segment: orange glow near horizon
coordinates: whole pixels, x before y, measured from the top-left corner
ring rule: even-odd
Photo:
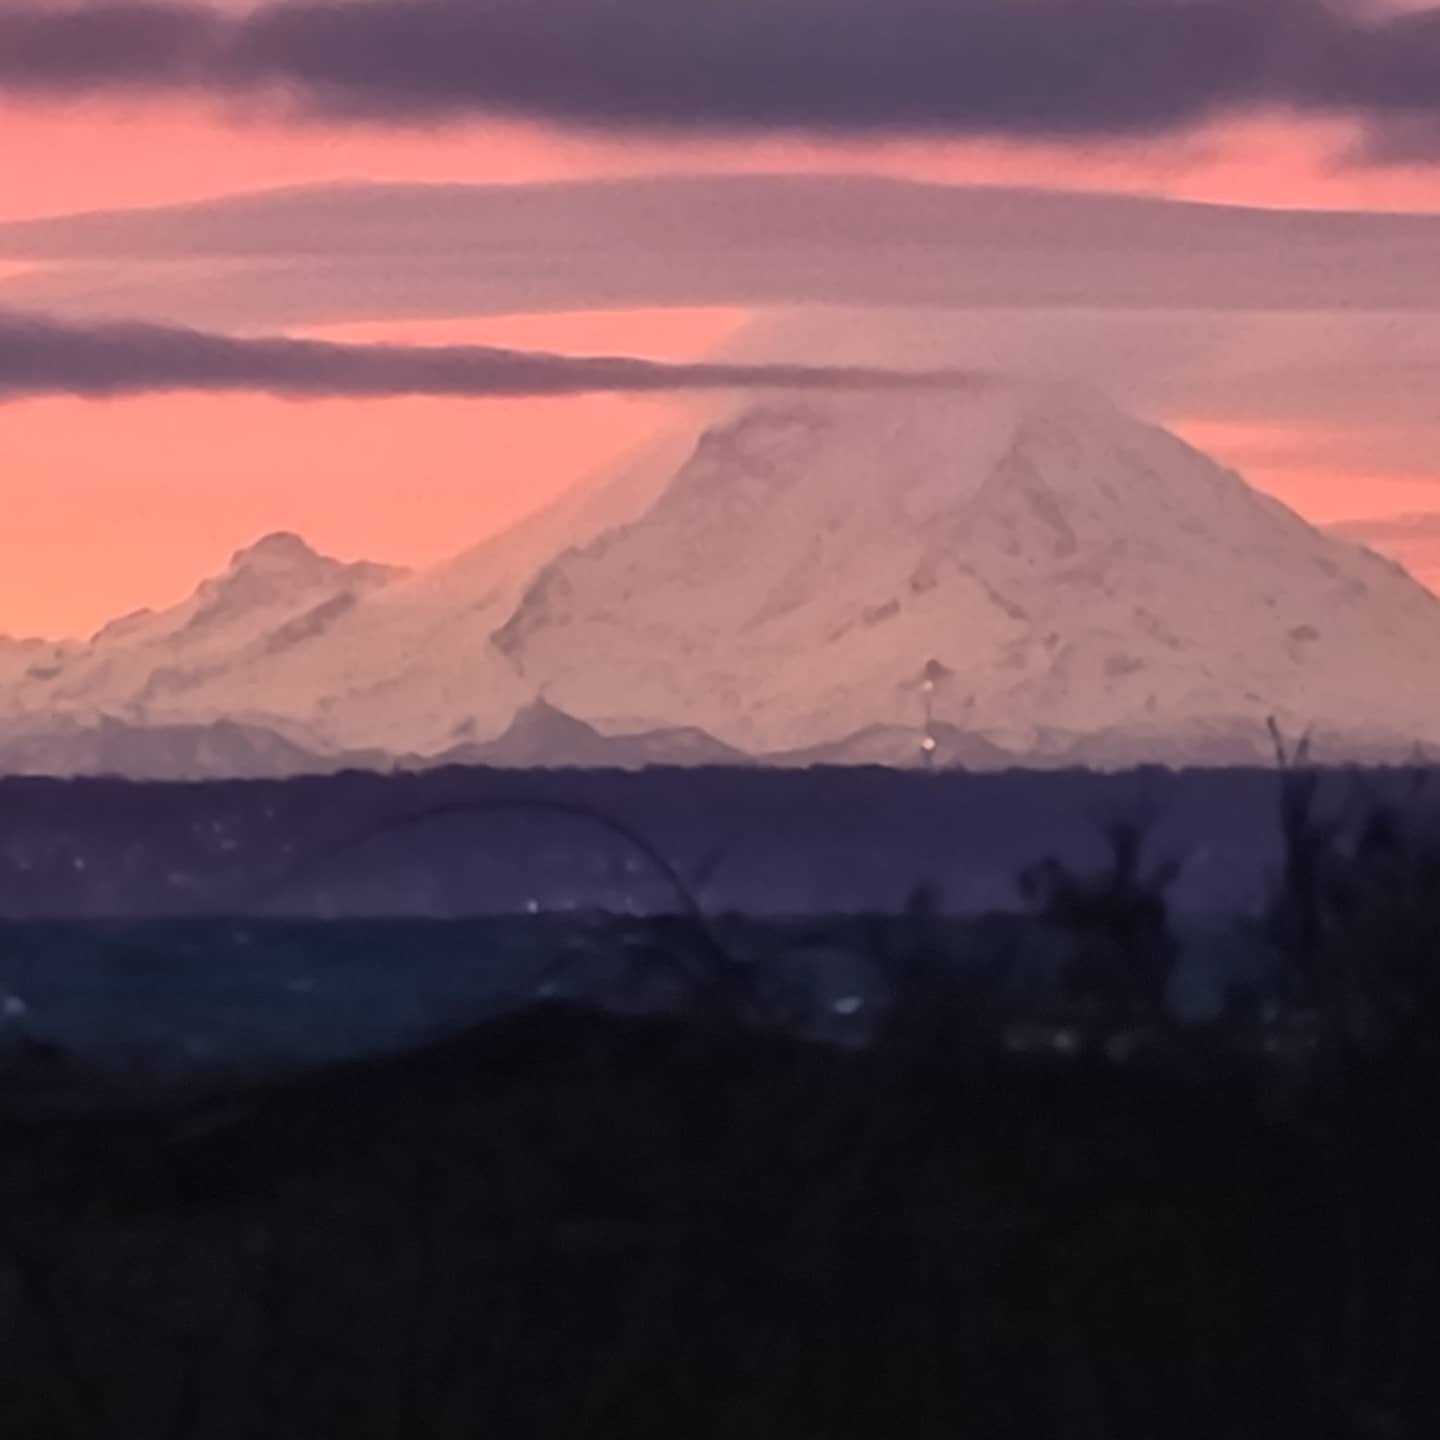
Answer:
[[[416,566],[438,563],[547,502],[584,475],[618,462],[665,424],[672,403],[662,396],[483,400],[291,401],[251,396],[163,395],[118,401],[47,398],[0,407],[0,449],[7,492],[6,525],[0,529],[0,635],[86,636],[117,614],[174,603],[226,563],[234,550],[273,529],[294,529],[325,553]],[[745,324],[744,311],[704,310],[553,315],[401,326],[335,327],[336,337],[435,343],[454,341],[583,352],[628,351],[661,359],[698,359]]]

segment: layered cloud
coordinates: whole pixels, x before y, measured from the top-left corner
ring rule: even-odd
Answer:
[[[48,375],[50,393],[100,393],[104,386],[76,368],[99,348],[131,389],[177,388],[298,394],[566,394],[605,389],[672,391],[735,378],[565,359],[601,350],[757,366],[745,384],[781,383],[765,366],[992,370],[1095,385],[1129,408],[1171,425],[1326,518],[1387,508],[1420,509],[1440,450],[1440,216],[1270,211],[1127,197],[951,187],[849,176],[679,176],[530,186],[349,185],[309,187],[143,210],[107,211],[0,225],[0,259],[24,268],[0,283],[0,311],[43,312],[65,337],[66,371]],[[305,351],[300,375],[292,351],[237,350],[235,336],[287,334],[350,342],[357,321],[371,341],[428,339],[562,351],[553,364],[516,366],[482,350],[401,356],[367,350],[363,375]],[[659,309],[677,321],[723,311],[781,317],[722,358],[697,345],[670,353],[619,323],[597,329],[580,318]],[[163,374],[135,368],[154,359],[150,342],[125,350],[104,323],[117,315],[209,334],[224,350],[219,374],[200,369],[168,339]],[[556,314],[556,325],[508,334],[481,317]],[[13,352],[7,389],[18,394]]]
[[[646,394],[717,389],[942,388],[974,383],[962,372],[800,365],[676,364],[621,357],[578,357],[477,346],[360,345],[285,338],[240,338],[169,326],[136,323],[74,324],[39,315],[0,311],[0,399],[60,395],[106,397],[174,392],[257,393],[296,398],[475,397],[532,397],[609,393]]]
[[[31,267],[0,285],[0,308],[40,311],[87,328],[116,314],[228,334],[313,331],[335,340],[351,322],[455,321],[454,340],[469,340],[457,317],[716,307],[762,313],[844,308],[836,322],[796,328],[790,316],[732,361],[1000,370],[1093,384],[1156,419],[1284,428],[1311,437],[1310,470],[1326,457],[1357,472],[1428,473],[1440,448],[1434,399],[1440,376],[1440,217],[1266,211],[1121,197],[948,187],[850,177],[716,176],[509,187],[386,185],[305,188],[148,210],[103,212],[0,226],[0,256]],[[538,345],[576,352],[586,345],[541,339]]]
[[[738,133],[775,129],[837,134],[986,135],[1077,138],[1158,134],[1261,107],[1353,115],[1367,124],[1378,144],[1409,153],[1440,154],[1440,9],[1396,12],[1352,0],[850,0],[422,0],[277,0],[237,14],[199,3],[0,0],[0,91],[69,98],[111,92],[201,92],[277,99],[311,114],[400,124],[496,115],[543,119],[594,129]]]
[[[1440,311],[1440,217],[1270,211],[1121,197],[939,186],[869,178],[779,175],[684,177],[524,186],[360,185],[303,188],[145,210],[100,212],[0,225],[0,259],[28,263],[30,272],[0,285],[0,304],[84,316],[120,313],[223,329],[329,324],[355,320],[657,306],[829,304],[1237,311]]]

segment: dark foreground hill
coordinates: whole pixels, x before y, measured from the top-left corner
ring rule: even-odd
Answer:
[[[1215,1437],[1425,1435],[1437,1392],[1428,1357],[1440,1313],[1429,1124],[1401,1114],[1379,1078],[1303,1085],[1209,1037],[1134,1065],[1009,1055],[951,1033],[840,1052],[713,1018],[630,1018],[558,1006],[510,1016],[409,1052],[155,1106],[42,1105],[13,1079],[3,1111],[0,1427],[7,1436],[522,1436],[867,1437]],[[1409,1101],[1434,1095],[1410,1076]]]
[[[1440,1046],[1440,836],[1423,813],[1376,802],[1342,829],[1316,809],[1320,777],[1296,767],[1281,777],[1284,878],[1259,924],[1274,964],[1254,981],[1236,980],[1215,1020],[1182,1025],[1167,1007],[1165,981],[1178,953],[1164,895],[1172,872],[1145,859],[1134,831],[1112,830],[1109,868],[1088,875],[1045,860],[1027,870],[1028,925],[1058,946],[1058,985],[1028,999],[1004,963],[974,964],[923,888],[903,914],[860,917],[853,927],[881,984],[869,1042],[845,1048],[802,1038],[805,998],[736,955],[702,917],[656,917],[627,966],[669,969],[681,985],[671,1011],[644,1017],[555,1004],[526,1008],[393,1053],[262,1078],[215,1077],[145,1099],[33,1040],[12,1047],[0,1086],[0,1434],[21,1437],[528,1437],[651,1436],[938,1440],[959,1435],[1124,1440],[1435,1435],[1440,1407],[1433,1351],[1440,1324]],[[1003,963],[1013,926],[991,932]]]

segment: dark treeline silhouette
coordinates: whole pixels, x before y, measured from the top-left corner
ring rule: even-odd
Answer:
[[[1440,930],[1440,843],[1427,821],[1423,775],[1337,810],[1302,763],[1281,773],[1283,862],[1256,931],[1274,961],[1204,1024],[1180,1024],[1164,1000],[1177,943],[1167,898],[1175,873],[1147,854],[1142,825],[1113,825],[1103,864],[1038,863],[1021,879],[1031,914],[983,956],[959,956],[934,892],[921,887],[901,912],[857,918],[850,932],[881,984],[870,1044],[845,1049],[801,1037],[806,998],[737,961],[699,913],[649,921],[647,956],[681,978],[670,1013],[638,1015],[570,1002],[535,1005],[396,1052],[265,1078],[214,1078],[156,1100],[116,1093],[38,1041],[14,1050],[0,1108],[6,1343],[0,1350],[0,1427],[13,1436],[528,1435],[1204,1437],[1430,1435],[1440,1410],[1431,1352],[1440,1323],[1436,938]],[[1012,984],[1018,945],[1055,956],[1057,984],[1029,993]]]
[[[945,907],[970,914],[1019,902],[1014,876],[1046,849],[1073,866],[1104,858],[1099,827],[1153,815],[1149,843],[1164,857],[1184,862],[1169,897],[1182,910],[1236,911],[1250,902],[1283,847],[1274,770],[935,772],[873,768],[500,771],[457,767],[419,774],[352,773],[277,781],[170,783],[25,778],[0,780],[0,918],[258,914],[339,915],[524,913],[534,899],[542,908],[599,905],[650,912],[675,908],[673,888],[627,843],[582,814],[560,815],[560,806],[608,817],[647,837],[712,909],[764,914],[896,909],[918,879],[938,882]],[[1318,779],[1323,806],[1342,804],[1353,781],[1338,770]],[[1409,780],[1398,771],[1370,773],[1368,787],[1402,791]],[[427,814],[433,823],[397,826],[396,821]]]
[[[1294,1135],[1261,1113],[1252,1076],[1226,1073],[1199,1093],[1162,1069],[1135,1076],[1097,1066],[923,1050],[834,1051],[733,1027],[560,1008],[507,1017],[413,1054],[337,1067],[283,1085],[158,1111],[61,1117],[21,1110],[5,1119],[8,1320],[0,1405],[7,1435],[377,1435],[804,1434],[1238,1435],[1308,1433],[1371,1378],[1370,1367],[1336,1365],[1345,1290],[1341,1259]]]

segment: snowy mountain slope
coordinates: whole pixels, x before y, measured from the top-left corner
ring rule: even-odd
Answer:
[[[654,448],[437,568],[412,575],[324,559],[293,536],[267,536],[177,608],[123,618],[82,646],[0,640],[0,718],[25,764],[94,766],[132,752],[148,774],[168,766],[130,732],[168,726],[185,774],[201,766],[290,769],[323,754],[366,751],[512,764],[591,757],[597,763],[728,758],[733,751],[789,762],[915,764],[928,697],[940,764],[1198,762],[1266,757],[1265,718],[1273,713],[1290,732],[1317,726],[1329,757],[1403,757],[1415,742],[1440,743],[1440,601],[1388,561],[1314,528],[1172,436],[1073,389],[981,377],[952,392],[783,396],[694,406]],[[48,720],[66,735],[53,755],[38,738]],[[218,721],[250,728],[216,738]]]
[[[1378,550],[1392,558],[1416,579],[1436,593],[1440,593],[1440,517],[1432,512],[1374,519],[1363,519],[1337,523],[1327,527],[1332,534]]]
[[[535,693],[490,642],[538,570],[555,555],[643,512],[673,472],[679,458],[669,438],[616,469],[583,482],[556,501],[438,567],[415,574],[372,595],[335,623],[320,641],[228,671],[190,698],[208,713],[288,716],[339,749],[380,746],[398,754],[436,754],[459,744],[488,742],[502,734]]]
[[[500,735],[534,695],[489,641],[541,566],[561,551],[642,512],[674,473],[690,437],[666,436],[613,471],[583,481],[560,499],[434,569],[415,574],[324,559],[294,536],[271,536],[237,555],[225,573],[203,584],[184,605],[156,614],[143,613],[109,625],[89,643],[62,654],[38,641],[0,645],[0,715],[114,716],[136,724],[202,726],[235,719],[273,730],[307,752],[338,752],[382,746],[395,755],[435,754],[461,743],[485,743]]]
[[[0,635],[0,713],[4,713],[7,698],[17,695],[20,686],[30,680],[44,676],[62,663],[77,647],[71,642],[56,642],[35,638],[21,639]]]
[[[1199,738],[1273,714],[1293,729],[1315,723],[1356,741],[1399,743],[1440,736],[1440,602],[1387,561],[1320,532],[1178,440],[1075,391],[991,381],[958,393],[768,400],[709,433],[662,497],[644,517],[550,563],[495,640],[526,680],[557,706],[605,731],[693,725],[751,753],[819,747],[877,725],[919,726],[921,673],[931,659],[950,672],[934,694],[934,715],[1020,754],[1055,736],[1138,730]]]
[[[279,531],[236,553],[223,573],[204,582],[181,604],[158,612],[141,611],[108,624],[86,644],[52,647],[19,673],[7,689],[6,713],[85,716],[116,715],[143,722],[204,709],[196,698],[218,679],[248,665],[265,666],[291,649],[313,643],[367,597],[395,581],[405,572],[365,562],[344,563],[318,554],[296,535]]]

